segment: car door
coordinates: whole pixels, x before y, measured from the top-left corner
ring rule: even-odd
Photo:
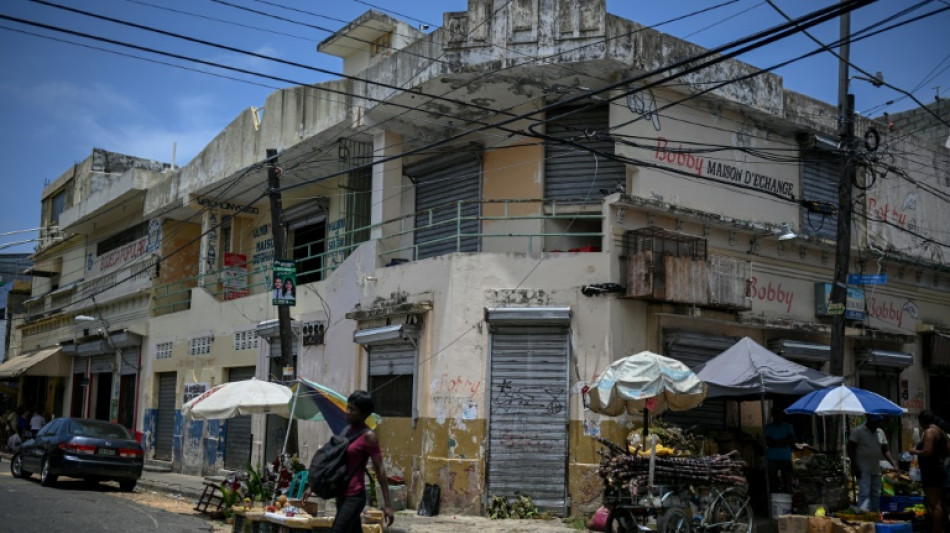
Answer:
[[[25,446],[24,459],[24,465],[28,471],[34,472],[38,472],[42,465],[43,460],[49,452],[50,448],[56,446],[56,436],[58,431],[62,424],[62,419],[56,419],[49,423],[39,430],[34,438],[28,442],[29,446]]]

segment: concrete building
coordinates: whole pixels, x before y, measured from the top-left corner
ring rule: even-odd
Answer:
[[[23,393],[30,396],[28,406],[43,406],[46,414],[114,419],[133,430],[142,424],[136,420],[140,373],[140,350],[148,333],[151,285],[155,279],[162,280],[157,261],[163,252],[161,220],[144,219],[142,209],[145,192],[168,169],[169,165],[94,148],[90,156],[66,171],[44,188],[42,202],[41,239],[34,255],[32,297],[24,302],[25,310],[19,325],[20,344],[11,356],[21,360],[16,371],[33,378],[33,387],[24,386]],[[112,401],[113,382],[118,381],[118,402]],[[122,363],[115,379],[113,371],[119,359]]]
[[[443,14],[443,27],[429,34],[372,10],[320,43],[317,51],[340,56],[347,78],[274,92],[261,109],[244,111],[184,168],[164,172],[129,169],[101,200],[79,199],[63,236],[35,257],[38,267],[62,256],[61,272],[82,271],[91,246],[112,236],[89,229],[89,217],[106,217],[123,194],[136,200],[125,216],[161,229],[158,272],[116,291],[107,313],[103,296],[30,323],[31,346],[47,347],[76,335],[72,315],[106,313],[110,331],[139,349],[135,428],[143,433],[149,457],[194,476],[274,459],[287,431],[287,421],[271,415],[202,422],[181,417],[182,402],[219,383],[250,378],[285,380],[300,375],[340,391],[371,390],[383,422],[379,429],[389,473],[404,477],[414,506],[427,482],[441,485],[443,508],[477,514],[491,495],[523,492],[558,513],[597,507],[601,492],[595,435],[624,439],[630,421],[602,418],[585,410],[581,391],[613,360],[645,349],[697,365],[746,336],[793,360],[828,369],[830,332],[828,297],[833,268],[836,189],[842,152],[835,148],[836,107],[783,89],[782,78],[730,59],[654,87],[664,68],[705,50],[607,13],[604,1],[501,2],[470,0],[468,11]],[[948,150],[911,136],[893,136],[877,122],[861,121],[859,135],[875,129],[881,141],[851,155],[860,166],[852,273],[888,275],[887,284],[852,288],[847,309],[846,379],[899,401],[913,413],[942,401],[931,380],[950,365],[947,343],[950,277],[940,228],[947,228]],[[268,167],[278,166],[289,249],[297,267],[293,354],[280,353],[272,294],[273,229],[266,195]],[[716,431],[758,424],[754,411],[725,400],[670,418]],[[322,423],[301,422],[292,427],[290,448],[307,460],[329,435]],[[895,450],[908,446],[913,417],[891,428]],[[78,336],[72,371],[94,331]],[[52,285],[34,288],[35,299],[53,300]]]

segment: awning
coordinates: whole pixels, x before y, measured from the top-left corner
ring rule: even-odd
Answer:
[[[768,343],[768,346],[771,351],[788,359],[800,361],[815,362],[824,362],[830,360],[830,346],[826,345],[786,339],[776,339]]]
[[[419,327],[415,325],[405,324],[399,324],[387,326],[354,331],[354,342],[363,345],[371,345],[401,343],[410,343],[419,336]]]
[[[22,355],[7,361],[0,366],[0,379],[13,379],[22,375],[35,376],[49,376],[68,377],[71,367],[71,363],[69,358],[63,354],[60,347],[56,346]]]
[[[568,327],[571,322],[571,307],[502,307],[500,308],[487,308],[484,315],[492,327],[507,326],[557,326]]]
[[[908,353],[893,351],[876,349],[872,349],[861,352],[861,363],[885,367],[904,368],[913,365],[913,355]]]

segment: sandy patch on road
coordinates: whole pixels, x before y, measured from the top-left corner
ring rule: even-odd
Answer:
[[[116,497],[121,498],[143,505],[178,514],[199,516],[206,519],[212,533],[223,533],[232,532],[233,526],[226,524],[221,520],[211,520],[194,509],[195,502],[184,498],[176,497],[148,490],[136,489],[136,491],[131,493],[115,492],[110,494]]]

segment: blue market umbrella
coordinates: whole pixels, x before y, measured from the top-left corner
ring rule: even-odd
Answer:
[[[820,390],[807,394],[785,409],[785,413],[794,414],[835,415],[859,415],[870,414],[899,416],[905,413],[906,409],[875,393],[863,389],[841,385]]]

